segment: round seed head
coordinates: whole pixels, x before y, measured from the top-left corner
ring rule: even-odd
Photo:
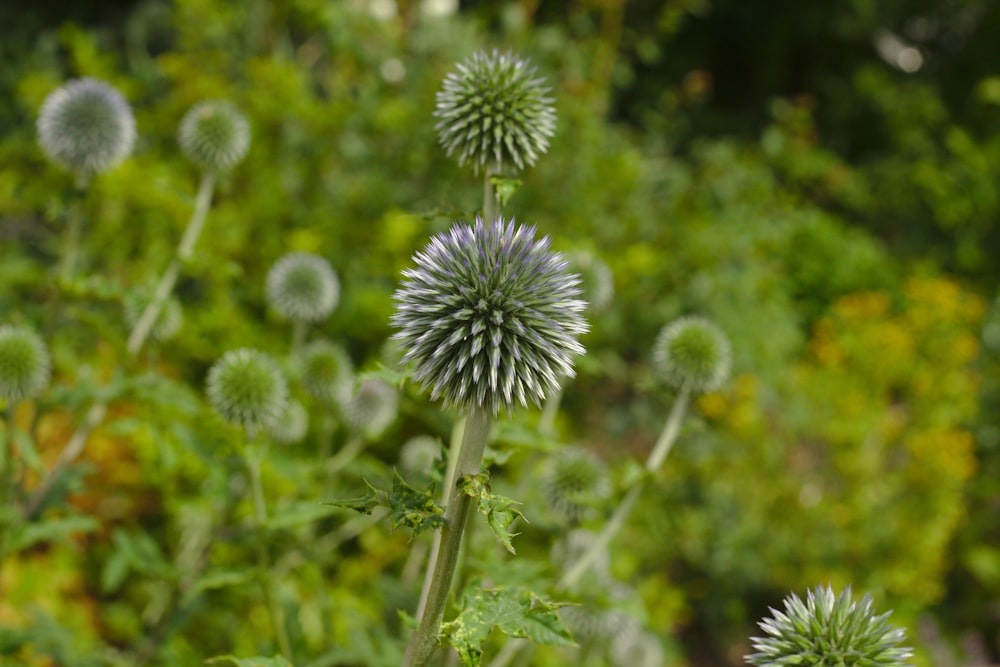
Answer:
[[[82,176],[88,177],[108,170],[130,154],[136,139],[135,121],[130,107],[120,92],[107,83],[91,78],[83,78],[70,81],[50,94],[43,103],[36,123],[41,147],[50,160]]]
[[[562,520],[572,524],[578,523],[594,515],[597,509],[601,507],[611,494],[611,486],[608,474],[602,462],[589,451],[575,447],[562,449],[548,460],[541,481],[541,487],[550,510]]]
[[[398,412],[399,399],[397,390],[385,381],[372,377],[367,377],[362,380],[344,407],[344,413],[352,427],[370,439],[378,439],[395,420]]]
[[[601,259],[591,252],[583,250],[567,253],[567,259],[571,270],[580,274],[584,298],[588,303],[588,307],[592,313],[600,312],[609,306],[614,296],[614,288],[613,275],[609,266]]]
[[[339,296],[339,280],[327,260],[317,255],[301,252],[294,252],[285,255],[276,262],[269,271],[266,284],[267,297],[272,307],[284,318],[295,321],[318,322],[329,316],[337,304]]]
[[[729,376],[731,361],[731,349],[727,337],[713,322],[701,317],[685,317],[676,320],[662,329],[654,345],[653,360],[655,371],[663,381],[677,388],[687,387],[695,392],[709,392],[718,389]]]
[[[408,478],[430,478],[434,466],[441,454],[441,444],[437,439],[427,435],[420,435],[409,439],[400,449],[399,466],[404,476]]]
[[[182,119],[178,132],[178,142],[182,151],[190,160],[203,169],[211,171],[227,171],[241,161],[248,149],[250,141],[250,133],[249,124],[244,115],[231,103],[221,100],[202,101],[192,107]]]
[[[853,602],[850,587],[846,587],[839,595],[835,595],[831,587],[819,587],[809,591],[805,603],[793,593],[784,600],[784,612],[771,609],[772,618],[766,618],[758,624],[767,636],[750,638],[757,653],[744,657],[747,663],[768,667],[781,667],[787,665],[801,665],[805,667],[835,667],[859,665],[870,667],[906,667],[913,651],[898,644],[905,639],[905,632],[886,623],[891,612],[880,615],[873,613],[870,595],[865,595],[860,603]]]
[[[210,403],[224,420],[244,428],[251,438],[260,429],[269,427],[280,418],[285,408],[288,396],[287,384],[277,364],[266,353],[244,348],[227,352],[209,370],[207,381],[207,392]]]
[[[296,400],[289,400],[277,420],[267,427],[267,434],[275,441],[282,444],[292,444],[300,441],[307,434],[309,421],[307,412],[302,403]]]
[[[183,312],[179,300],[172,295],[167,298],[154,323],[151,334],[154,339],[161,342],[171,339],[178,333],[183,322]],[[133,328],[141,317],[145,309],[152,300],[147,296],[134,296],[125,300],[125,321],[129,328]]]
[[[662,643],[656,635],[642,628],[638,622],[634,620],[626,625],[623,629],[615,634],[611,641],[609,656],[611,663],[616,667],[660,667],[665,664],[665,654]]]
[[[48,385],[50,374],[50,358],[46,346],[36,333],[25,327],[12,325],[1,325],[0,330],[0,398],[8,402],[15,402],[38,395]]]
[[[351,395],[353,379],[353,368],[349,356],[340,346],[328,341],[320,340],[308,344],[301,353],[302,371],[302,383],[307,392],[315,398],[326,403],[347,403]]]
[[[404,362],[414,362],[414,378],[448,406],[477,407],[495,414],[502,408],[510,410],[515,402],[539,404],[564,376],[573,376],[572,357],[585,351],[576,338],[588,330],[582,313],[587,304],[579,298],[579,276],[568,273],[562,256],[549,250],[549,238],[534,239],[535,228],[497,220],[488,225],[477,218],[474,226],[458,223],[448,232],[437,235],[413,258],[417,266],[403,271],[404,281],[394,296],[397,303],[391,322],[399,330],[394,336],[404,350]]]
[[[520,169],[533,165],[539,155],[545,153],[555,129],[555,110],[543,79],[535,77],[535,68],[526,60],[495,50],[491,53],[478,52],[457,66],[457,71],[448,74],[439,93],[434,116],[439,119],[435,127],[441,144],[449,156],[455,153],[460,164],[472,162],[477,174],[482,167],[499,172],[505,167],[515,166]]]

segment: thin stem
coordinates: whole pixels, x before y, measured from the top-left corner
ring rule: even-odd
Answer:
[[[68,282],[73,278],[79,255],[83,224],[82,203],[90,180],[88,175],[78,175],[76,196],[70,204],[67,213],[67,218],[63,241],[63,249],[59,267],[59,277],[61,282]]]
[[[355,435],[331,458],[326,463],[326,472],[328,476],[332,477],[342,470],[348,465],[364,450],[366,443],[364,439],[359,435]]]
[[[12,524],[17,520],[16,514],[7,512],[9,501],[13,494],[8,495],[12,489],[14,464],[15,428],[16,401],[9,401],[6,410],[6,431],[4,439],[0,441],[0,521],[0,561],[0,576],[8,552],[10,536],[13,532],[13,525],[7,525],[9,519]],[[7,519],[3,515],[7,513]]]
[[[267,512],[260,471],[260,460],[257,455],[256,449],[252,444],[248,444],[244,457],[248,470],[254,507],[255,533],[254,537],[258,570],[262,579],[261,583],[267,602],[274,632],[281,654],[290,661],[294,660],[284,620],[284,616],[272,580],[270,562],[264,531],[267,520]]]
[[[305,340],[308,326],[308,322],[301,320],[296,320],[293,324],[293,330],[291,348],[291,356],[294,357],[298,356]]]
[[[564,391],[563,380],[557,387],[546,399],[543,408],[538,425],[538,433],[545,437],[549,437],[553,435],[554,431],[555,419],[557,415]]]
[[[451,436],[444,479],[441,492],[440,505],[447,507],[455,482],[459,455],[461,451],[466,422],[466,418],[464,415],[454,422]],[[434,534],[428,559],[426,571],[417,608],[416,617],[419,620],[423,618],[430,592],[437,561],[441,546],[441,532],[437,530]]]
[[[597,537],[587,550],[564,574],[557,584],[557,588],[570,589],[577,584],[599,554],[606,550],[623,525],[643,488],[645,482],[641,480],[631,488]],[[684,386],[676,399],[660,436],[646,462],[645,467],[648,472],[656,472],[667,457],[678,434],[690,397],[690,390]]]
[[[201,234],[210,205],[215,182],[215,173],[210,171],[204,173],[201,179],[194,209],[176,252],[175,256],[161,278],[155,290],[153,298],[147,305],[131,332],[127,344],[129,354],[134,356],[138,354],[148,337],[161,311],[174,288],[182,266],[190,260],[196,243]]]
[[[483,212],[484,223],[491,224],[497,217],[500,211],[498,206],[496,189],[492,182],[491,178],[497,174],[491,170],[487,169],[484,178],[484,189]]]
[[[460,554],[465,526],[473,507],[472,498],[459,492],[449,503],[445,513],[446,526],[441,529],[441,547],[434,571],[428,603],[417,630],[412,637],[404,661],[404,667],[422,667],[428,664],[438,647],[438,633],[449,595],[456,565]],[[463,437],[461,450],[456,468],[456,480],[463,476],[479,474],[491,419],[484,409],[475,407],[470,410]]]

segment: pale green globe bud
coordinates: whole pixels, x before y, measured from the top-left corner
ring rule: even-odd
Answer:
[[[283,256],[270,268],[266,282],[266,290],[269,303],[280,315],[288,320],[306,322],[317,322],[327,318],[336,306],[339,298],[339,281],[328,261],[315,254],[300,252],[293,252]]]
[[[660,379],[675,388],[687,388],[694,392],[709,392],[720,388],[729,376],[731,364],[731,349],[727,337],[713,322],[701,317],[683,317],[663,328],[654,345],[653,354],[654,369]]]
[[[577,447],[569,447],[559,451],[548,459],[540,482],[541,488],[550,509],[560,520],[573,524],[579,523],[594,515],[598,509],[604,505],[610,496],[612,490],[609,476],[603,463],[591,452]]]
[[[301,402],[296,400],[289,400],[284,410],[275,422],[267,427],[267,433],[271,439],[281,444],[293,444],[303,440],[308,430],[309,420],[307,411]]]
[[[250,140],[250,128],[246,117],[231,103],[221,100],[211,100],[199,103],[192,107],[182,119],[178,132],[178,142],[182,152],[194,163],[205,170],[219,172],[227,171],[241,161],[249,148]]]
[[[50,374],[50,358],[47,348],[38,335],[26,327],[11,325],[1,325],[0,330],[0,399],[11,403],[36,396],[48,385]]]
[[[210,403],[216,411],[225,421],[244,428],[251,438],[259,431],[271,426],[283,415],[288,397],[287,383],[278,365],[266,353],[244,348],[228,352],[209,369],[207,381],[207,392]]]
[[[362,379],[343,408],[348,422],[355,430],[363,434],[369,439],[374,440],[381,436],[395,420],[398,413],[399,396],[397,389],[384,381],[373,377],[367,377]]]
[[[353,366],[347,352],[341,347],[327,340],[320,340],[309,343],[301,352],[302,384],[306,391],[315,398],[325,403],[348,403],[351,394],[353,379]]]

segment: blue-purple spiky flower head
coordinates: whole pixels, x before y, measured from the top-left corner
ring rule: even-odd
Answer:
[[[404,281],[394,296],[398,306],[390,322],[400,330],[394,337],[405,352],[403,362],[414,362],[414,378],[430,390],[432,399],[443,399],[445,405],[480,408],[495,415],[503,408],[510,410],[515,402],[540,404],[563,376],[573,376],[573,357],[585,351],[576,338],[588,330],[578,277],[568,272],[563,256],[550,250],[549,238],[535,239],[535,229],[499,219],[488,225],[478,218],[473,226],[459,222],[448,232],[436,235],[414,258],[417,266],[403,271]]]

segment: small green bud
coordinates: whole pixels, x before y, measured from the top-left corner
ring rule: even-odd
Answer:
[[[250,128],[245,116],[231,103],[221,100],[202,101],[192,107],[182,120],[178,132],[178,142],[182,152],[194,163],[205,170],[218,172],[227,171],[241,161],[249,148],[250,140]]]
[[[26,327],[11,325],[1,325],[0,330],[0,398],[9,402],[15,402],[38,395],[48,385],[50,374],[50,358],[46,346],[38,335]]]
[[[419,435],[407,440],[400,449],[399,461],[398,465],[404,476],[408,481],[422,480],[431,480],[433,467],[441,455],[442,446],[438,439],[427,435]]]
[[[349,424],[357,431],[362,433],[369,439],[374,440],[381,436],[395,420],[398,412],[399,397],[396,389],[382,380],[368,376],[361,381],[343,408]]]
[[[597,509],[606,502],[612,491],[609,476],[603,463],[591,452],[577,447],[569,447],[559,451],[548,460],[540,482],[541,488],[551,511],[562,520],[572,524],[577,524],[594,515]]]
[[[339,280],[327,260],[317,255],[300,252],[294,252],[285,255],[276,262],[269,271],[266,284],[267,297],[272,307],[283,317],[291,321],[317,322],[329,316],[337,304],[339,296]]]
[[[677,388],[686,387],[695,392],[708,392],[716,390],[728,379],[731,363],[731,349],[727,338],[715,324],[703,317],[685,317],[676,320],[662,329],[654,345],[653,362],[656,373],[666,383]]]
[[[322,402],[346,404],[350,399],[353,380],[353,367],[349,357],[343,348],[329,341],[319,340],[310,343],[303,348],[301,356],[303,386],[308,393]]]
[[[306,409],[300,401],[289,399],[284,410],[276,421],[267,427],[267,434],[275,441],[281,444],[293,444],[302,440],[308,431],[309,419]]]
[[[597,313],[607,308],[612,302],[614,295],[614,284],[612,271],[608,265],[594,253],[586,250],[577,250],[567,253],[568,268],[581,276],[581,287],[583,291],[583,298],[588,304],[588,308],[591,313]]]
[[[244,348],[228,352],[209,369],[207,381],[207,395],[212,406],[225,421],[243,427],[252,438],[259,429],[271,427],[280,417],[285,409],[288,396],[287,384],[277,364],[266,353]]]
[[[135,121],[130,107],[120,92],[105,82],[90,78],[71,80],[50,94],[43,103],[37,121],[38,140],[44,152],[52,161],[83,177],[88,177],[108,170],[130,154],[136,139]]]

